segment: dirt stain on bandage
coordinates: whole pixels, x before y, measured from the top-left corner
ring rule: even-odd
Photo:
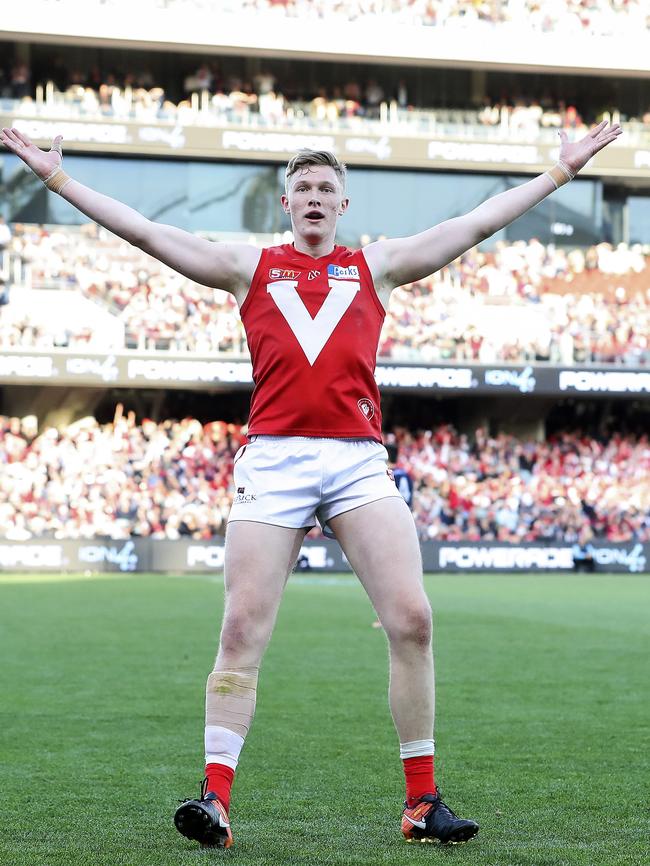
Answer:
[[[209,675],[206,690],[206,725],[216,725],[226,727],[245,737],[250,726],[255,709],[256,691],[258,672],[258,668],[247,668],[240,671],[214,671]]]

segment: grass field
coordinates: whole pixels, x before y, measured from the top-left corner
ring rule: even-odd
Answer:
[[[196,795],[202,771],[202,707],[205,676],[211,666],[222,603],[222,582],[210,577],[112,576],[94,578],[0,577],[0,723],[1,795],[0,865],[8,866],[184,866],[224,861],[234,864],[475,864],[479,866],[611,866],[648,863],[648,647],[650,583],[644,576],[434,576],[425,578],[436,620],[438,781],[452,808],[482,824],[479,838],[462,847],[404,845],[398,832],[403,785],[386,699],[385,637],[371,626],[373,611],[353,578],[292,578],[263,668],[256,720],[242,757],[232,807],[235,847],[228,852],[202,851],[176,833],[170,820],[179,798]]]

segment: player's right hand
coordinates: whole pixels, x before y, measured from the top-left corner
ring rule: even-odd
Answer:
[[[55,137],[49,151],[42,150],[32,143],[27,135],[15,128],[3,128],[0,134],[0,141],[5,147],[24,161],[42,181],[62,163],[61,135]]]

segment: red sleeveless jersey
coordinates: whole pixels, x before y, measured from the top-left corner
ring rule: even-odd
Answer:
[[[329,255],[315,259],[287,244],[263,250],[241,312],[252,360],[254,386],[249,421],[249,434],[381,439],[381,420],[378,390],[374,375],[379,337],[385,314],[378,297],[363,253],[337,245]]]

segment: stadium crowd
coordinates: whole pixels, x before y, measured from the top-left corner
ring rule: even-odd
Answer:
[[[472,250],[425,281],[395,290],[382,334],[379,355],[401,361],[476,361],[480,363],[547,361],[558,363],[610,363],[641,367],[650,363],[650,262],[640,246],[600,244],[585,250],[547,246],[535,241],[497,244],[494,252]],[[28,287],[76,289],[123,322],[127,348],[247,354],[247,340],[232,296],[192,283],[92,223],[79,231],[17,224],[5,248],[9,261],[18,261]],[[34,324],[21,306],[14,315],[11,302],[0,307],[0,347],[81,348],[106,348],[106,333],[94,334],[88,327],[74,329],[66,320]],[[505,331],[501,325],[505,312],[517,326]]]
[[[575,541],[585,528],[596,538],[611,541],[650,540],[650,488],[646,482],[650,465],[650,440],[646,437],[615,435],[603,440],[569,432],[552,437],[545,441],[522,441],[511,435],[489,436],[484,429],[478,429],[473,437],[459,434],[448,424],[433,430],[413,432],[398,429],[392,434],[400,449],[402,466],[408,470],[415,482],[413,508],[421,538],[442,540],[557,541]]]
[[[638,29],[650,27],[650,16],[644,0],[562,0],[558,2],[541,2],[537,0],[425,0],[149,0],[149,6],[158,13],[162,8],[184,12],[203,11],[217,13],[248,13],[316,20],[366,21],[381,17],[393,23],[411,24],[416,26],[459,27],[512,23],[547,32],[584,32],[601,35],[615,35],[634,34]],[[102,6],[124,7],[128,5],[128,0],[94,0]]]
[[[474,249],[426,281],[394,291],[378,354],[400,360],[473,360],[483,363],[545,361],[556,363],[609,363],[642,366],[650,363],[650,289],[648,261],[639,246],[600,244],[585,250],[568,250],[534,241],[497,244],[494,252],[487,253]],[[507,332],[501,325],[506,311],[514,327]]]
[[[232,497],[233,456],[245,439],[245,427],[216,421],[203,425],[193,418],[159,423],[147,419],[138,424],[133,413],[124,414],[120,405],[111,424],[100,424],[90,416],[60,429],[51,427],[38,431],[35,417],[0,419],[0,537],[17,541],[40,537],[121,539],[133,536],[174,539],[185,537],[204,539],[223,534]],[[399,427],[387,433],[387,440],[398,444],[400,465],[414,478],[413,510],[421,539],[525,541],[544,540],[572,542],[587,530],[597,539],[650,541],[650,439],[617,434],[602,440],[577,433],[564,433],[542,441],[523,441],[505,433],[490,437],[482,428],[469,437],[447,425],[413,432]]]
[[[193,419],[159,424],[146,420],[137,426],[132,415],[122,416],[118,409],[113,424],[100,425],[90,417],[59,430],[50,427],[37,436],[34,419],[3,418],[0,425],[0,535],[13,541],[37,537],[75,538],[147,536],[172,539],[182,537],[209,538],[223,532],[231,501],[232,458],[244,438],[240,428],[218,423],[203,425]]]
[[[309,127],[321,129],[362,129],[365,123],[381,120],[383,128],[432,131],[448,128],[458,135],[484,135],[519,140],[536,140],[542,130],[564,128],[581,131],[602,116],[602,106],[596,113],[584,105],[585,120],[575,105],[555,97],[547,90],[537,98],[514,93],[485,98],[480,105],[469,104],[452,107],[433,102],[428,88],[419,100],[403,78],[388,76],[384,82],[372,77],[343,80],[338,84],[309,84],[298,76],[282,81],[268,68],[248,79],[229,69],[228,58],[203,62],[188,74],[163,86],[148,69],[118,70],[102,73],[97,66],[87,70],[67,67],[61,60],[48,70],[48,81],[34,82],[29,68],[23,61],[9,66],[4,74],[0,63],[0,96],[13,100],[15,116],[90,119],[106,118],[151,123],[157,121],[207,125],[241,124],[268,127]],[[642,124],[650,124],[650,110],[634,120]],[[612,108],[607,116],[617,120],[620,114]]]

